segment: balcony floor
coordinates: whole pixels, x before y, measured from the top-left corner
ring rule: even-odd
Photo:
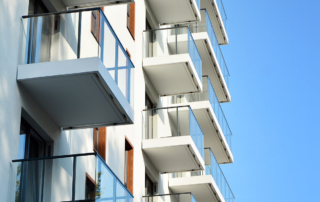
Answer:
[[[145,58],[143,60],[143,67],[154,88],[155,88],[159,95],[169,95],[186,94],[192,92],[201,92],[202,88],[202,84],[193,65],[192,61],[189,54],[181,54],[175,55],[164,56]]]
[[[189,177],[173,178],[169,179],[169,187],[172,191],[174,193],[182,193],[191,192],[194,196],[197,201],[198,202],[217,202],[222,201],[220,202],[225,202],[225,200],[221,193],[212,176],[210,175],[205,175],[203,176],[195,176]]]
[[[185,22],[196,21],[200,21],[201,17],[199,9],[200,8],[196,9],[196,4],[195,0],[147,0],[148,3],[159,24],[176,24]]]
[[[89,58],[70,60],[42,63],[19,65],[18,70],[18,80],[40,106],[59,126],[66,129],[75,128],[80,128],[106,126],[118,124],[128,124],[133,123],[133,110],[129,103],[101,61],[97,56],[93,58]]]

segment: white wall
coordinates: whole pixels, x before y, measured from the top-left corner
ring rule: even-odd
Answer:
[[[19,133],[21,113],[23,107],[27,112],[43,130],[47,134],[46,138],[54,142],[54,155],[72,154],[79,153],[92,152],[92,129],[63,131],[59,128],[37,104],[22,87],[17,84],[16,77],[19,54],[19,40],[21,20],[21,15],[27,15],[28,9],[28,0],[0,0],[0,117],[0,173],[10,173],[7,175],[0,174],[0,196],[4,196],[4,201],[9,200],[9,193],[12,200],[14,196],[14,165],[10,162],[18,157]],[[153,173],[152,179],[158,182],[158,194],[169,193],[168,184],[168,175],[161,175],[150,165],[150,161],[144,156],[141,147],[141,143],[143,131],[142,122],[142,110],[144,109],[145,97],[145,76],[142,69],[143,47],[143,30],[145,30],[146,13],[145,0],[136,0],[136,19],[135,40],[133,40],[126,26],[127,6],[123,5],[111,6],[105,7],[105,13],[108,19],[125,49],[129,50],[133,62],[135,66],[134,75],[134,99],[135,125],[108,127],[107,132],[107,146],[106,159],[107,163],[122,182],[124,179],[124,158],[125,136],[134,146],[134,202],[141,202],[141,197],[145,195],[145,182],[146,164],[149,169],[148,173]],[[52,195],[52,201],[60,201],[70,193],[71,177],[71,160],[61,160],[60,162],[52,163],[54,171],[51,176],[48,174],[45,179],[52,182],[52,186],[45,191],[45,194]],[[81,198],[84,193],[84,187],[82,187],[86,171],[92,174],[91,160],[87,160],[81,159],[78,163],[80,167],[78,173],[82,173],[77,182],[82,185],[77,186],[77,197]],[[74,48],[69,43],[68,54],[58,52],[52,59],[57,59],[74,57]],[[65,36],[59,35],[53,39],[59,41],[59,45],[58,50],[64,49],[67,45]],[[167,105],[167,98],[158,98],[155,93],[154,98],[158,103],[158,107],[163,107]],[[94,54],[88,46],[84,45],[81,50],[81,54],[86,55]],[[88,41],[93,39],[89,31],[87,36],[83,35]],[[77,23],[70,18],[68,22]],[[89,27],[82,27],[88,31]],[[83,17],[89,14],[85,13]],[[65,195],[58,194],[64,193]]]

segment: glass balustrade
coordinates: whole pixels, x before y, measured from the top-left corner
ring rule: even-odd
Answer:
[[[205,148],[205,154],[206,158],[210,158],[210,164],[206,165],[205,168],[205,175],[212,175],[213,178],[218,187],[226,202],[233,202],[235,198],[231,189],[219,165],[213,153],[210,148]],[[207,159],[206,162],[208,162]]]
[[[182,95],[171,96],[170,102],[173,104],[186,103],[190,102],[209,101],[217,119],[221,129],[225,137],[230,149],[232,150],[232,143],[231,141],[232,137],[232,133],[228,123],[221,106],[218,100],[213,87],[210,80],[208,76],[203,76],[202,82],[203,86],[203,92],[194,94]]]
[[[193,112],[189,106],[183,106],[181,107],[173,107],[150,109],[144,110],[143,113],[144,126],[143,135],[143,139],[151,139],[168,138],[169,142],[171,137],[186,136],[191,136],[191,137],[203,159],[204,159],[204,138],[203,133],[197,121]]]
[[[189,28],[191,33],[196,33],[207,32],[211,44],[218,63],[222,73],[227,86],[228,86],[229,89],[229,79],[230,75],[222,52],[219,44],[216,37],[211,21],[207,12],[206,9],[201,9],[202,22],[198,22],[188,23]]]
[[[70,201],[96,201],[133,202],[133,196],[117,177],[102,158],[96,153],[89,153],[87,154],[83,154],[60,156],[47,157],[43,158],[14,160],[12,167],[15,177],[14,181],[15,187],[15,195],[14,202],[37,201],[62,201],[66,202]]]
[[[172,178],[182,178],[187,177],[202,176],[211,175],[220,191],[226,202],[234,202],[235,198],[231,189],[219,165],[213,153],[210,148],[206,148],[204,149],[205,153],[205,163],[206,161],[205,170],[205,171],[182,172],[176,173],[172,173]]]

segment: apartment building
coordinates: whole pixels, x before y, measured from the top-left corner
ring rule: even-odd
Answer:
[[[102,201],[145,202],[234,202],[234,195],[219,165],[234,163],[231,145],[232,133],[221,106],[231,101],[229,86],[229,72],[220,47],[229,43],[226,26],[227,19],[222,0],[0,0],[0,191],[1,201],[20,202]]]

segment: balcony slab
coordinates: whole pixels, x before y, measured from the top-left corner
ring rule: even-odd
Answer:
[[[216,202],[225,202],[225,200],[214,180],[212,176],[210,175],[206,175],[202,176],[194,176],[190,177],[174,178],[169,179],[169,187],[173,193],[180,193],[191,192],[194,196],[197,201],[198,202],[209,202],[207,201]]]
[[[199,170],[203,170],[205,166],[204,161],[199,152],[191,137],[189,136],[182,136],[174,137],[170,136],[157,139],[148,139],[142,141],[142,148],[150,160],[158,171],[164,173],[181,172],[186,171]]]
[[[98,127],[122,124],[129,124],[133,123],[134,112],[131,106],[101,61],[97,56],[92,58],[88,58],[69,60],[41,63],[19,65],[17,79],[33,98],[48,114],[60,127],[67,129],[77,128]]]
[[[197,5],[195,0],[147,0],[148,3],[154,15],[159,23],[160,24],[164,25],[165,24],[176,24],[186,22],[196,21],[200,21],[201,19],[200,11]]]
[[[188,53],[184,54],[175,55],[152,57],[143,59],[143,67],[148,77],[152,83],[158,94],[163,96],[172,95],[193,93],[202,92],[202,83],[198,75],[190,57]]]

